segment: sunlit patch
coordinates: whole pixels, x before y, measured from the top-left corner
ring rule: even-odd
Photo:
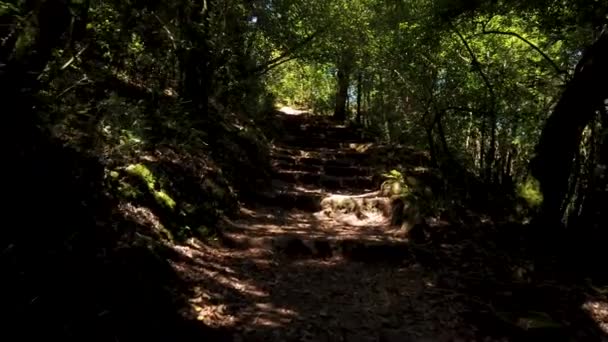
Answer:
[[[204,322],[207,326],[216,328],[219,327],[227,327],[232,326],[236,323],[237,318],[229,313],[226,305],[222,304],[218,305],[207,305],[203,306],[193,305],[192,306],[195,312],[197,312],[197,320]]]
[[[349,148],[356,150],[358,152],[362,153],[367,151],[374,146],[374,143],[350,143],[349,146]]]
[[[608,301],[587,301],[582,307],[597,324],[598,326],[603,332],[608,334]]]
[[[258,313],[253,319],[252,324],[256,326],[273,327],[278,327],[282,326],[291,322],[293,318],[297,316],[296,312],[285,308],[277,307],[271,303],[255,303],[255,309]]]
[[[280,112],[287,115],[301,115],[306,114],[309,112],[305,110],[300,110],[285,106],[285,107],[280,108],[279,111]]]

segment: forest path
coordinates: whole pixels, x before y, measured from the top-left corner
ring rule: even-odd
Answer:
[[[328,120],[297,113],[278,116],[286,132],[285,139],[276,143],[272,153],[275,176],[272,191],[261,191],[257,207],[243,209],[239,219],[225,222],[223,244],[215,246],[193,242],[178,249],[190,260],[176,265],[197,290],[191,301],[202,322],[209,326],[229,329],[235,341],[448,341],[471,340],[474,331],[462,322],[461,308],[451,300],[450,293],[437,286],[437,273],[426,270],[422,265],[432,259],[420,260],[420,252],[414,255],[406,237],[390,224],[391,205],[389,199],[378,195],[381,179],[375,175],[373,152],[362,149],[368,143],[357,130],[335,124]]]

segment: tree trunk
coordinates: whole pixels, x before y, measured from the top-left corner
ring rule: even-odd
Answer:
[[[351,57],[348,52],[344,52],[340,60],[338,65],[337,80],[337,88],[335,109],[333,118],[337,121],[342,122],[346,121],[347,105],[348,91],[350,79],[351,65]]]
[[[443,127],[442,121],[442,115],[438,114],[436,123],[437,125],[437,129],[440,139],[441,145],[446,157],[451,160],[451,155]]]
[[[496,132],[497,128],[496,119],[496,114],[492,112],[488,117],[490,121],[490,145],[487,151],[486,156],[485,168],[486,176],[486,180],[493,183],[494,164],[496,160]],[[494,108],[491,109],[494,111]]]
[[[333,116],[336,121],[344,122],[346,119],[346,104],[348,95],[349,79],[348,69],[343,68],[339,70],[337,75],[338,81],[338,88],[336,96],[336,103],[335,107],[334,116]]]
[[[14,113],[5,116],[4,126],[11,130],[11,134],[4,135],[13,137],[15,133],[24,139],[11,139],[10,144],[30,144],[28,131],[35,129],[37,118],[31,113],[32,105],[31,98],[40,87],[39,77],[52,57],[53,49],[61,45],[63,36],[68,29],[72,18],[69,7],[64,1],[56,0],[30,1],[24,9],[24,13],[29,12],[21,24],[21,29],[17,29],[12,39],[6,40],[0,47],[0,59],[4,62],[0,64],[0,98],[4,108]],[[30,39],[20,39],[28,35]]]
[[[567,86],[552,114],[548,119],[542,132],[539,143],[536,148],[536,156],[531,163],[531,170],[533,175],[540,183],[541,190],[544,196],[543,209],[543,225],[549,227],[562,225],[565,201],[569,186],[569,179],[573,169],[573,162],[579,148],[584,127],[591,121],[596,111],[604,105],[604,99],[608,98],[608,88],[605,83],[608,78],[608,35],[605,31],[600,37],[586,52],[576,68],[574,76]]]
[[[433,136],[433,127],[429,127],[431,128],[427,128],[426,132],[427,134],[427,141],[428,141],[430,157],[432,166],[438,166],[437,156],[435,144]]]
[[[199,42],[199,47],[188,49],[182,48],[179,54],[180,61],[182,88],[182,94],[191,101],[193,105],[197,110],[201,117],[206,117],[208,107],[209,91],[212,87],[212,76],[210,64],[210,56],[208,44],[209,20],[210,3],[206,1],[201,5],[196,6],[193,10],[188,13],[180,13],[181,24],[184,28],[186,39]],[[202,32],[195,27],[201,24],[203,28]]]
[[[483,173],[485,169],[484,164],[485,166],[485,150],[486,128],[486,118],[484,115],[481,119],[480,135],[479,144],[479,172],[480,176],[483,176]]]
[[[366,81],[365,100],[365,110],[367,114],[366,115],[364,119],[364,123],[367,127],[371,126],[371,122],[370,113],[372,107],[371,90],[373,86],[373,76],[367,76],[369,77],[367,83]]]
[[[362,98],[362,73],[360,72],[358,73],[357,88],[357,113],[356,121],[359,126],[362,122],[361,104]]]

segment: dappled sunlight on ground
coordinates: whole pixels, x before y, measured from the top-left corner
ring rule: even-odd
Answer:
[[[520,321],[538,323],[524,315],[531,312],[553,324],[554,318],[542,311],[539,315],[535,306],[548,311],[547,304],[559,303],[582,312],[578,299],[568,290],[556,286],[542,289],[521,279],[513,283],[511,264],[517,261],[494,249],[492,236],[482,242],[474,240],[469,226],[491,226],[492,222],[480,215],[467,216],[469,224],[460,224],[452,216],[436,217],[429,215],[411,226],[423,230],[420,237],[408,236],[415,228],[405,229],[405,224],[392,226],[394,198],[380,191],[381,178],[374,176],[387,171],[390,159],[405,160],[406,176],[432,197],[433,191],[429,184],[442,185],[428,166],[428,156],[403,146],[392,148],[370,144],[348,128],[308,117],[302,112],[291,111],[282,118],[293,135],[277,143],[271,154],[274,169],[272,189],[261,193],[258,201],[242,207],[238,217],[224,219],[218,241],[207,243],[191,240],[175,249],[181,257],[174,266],[195,291],[189,301],[198,320],[208,326],[229,329],[233,341],[367,341],[371,342],[434,341],[445,342],[468,341],[518,341],[529,332],[518,325]],[[593,301],[583,305],[585,313],[606,331],[606,301]],[[558,336],[566,330],[562,326],[548,334]],[[514,312],[505,316],[500,310]]]
[[[250,216],[243,220],[227,221],[224,232],[228,236],[237,239],[248,238],[251,245],[259,245],[264,242],[254,242],[258,238],[269,244],[273,238],[285,236],[298,236],[304,239],[310,239],[321,238],[330,240],[337,239],[354,239],[364,241],[382,241],[391,240],[395,242],[406,241],[403,236],[399,236],[398,229],[389,227],[389,220],[379,212],[366,212],[364,218],[353,213],[336,214],[331,217],[322,212],[316,213],[309,213],[301,211],[291,211],[287,213],[277,208],[262,209],[256,216]]]
[[[583,308],[589,315],[598,325],[604,333],[608,334],[608,301],[599,301],[589,301],[583,304]]]
[[[428,286],[433,280],[417,265],[396,267],[380,264],[374,265],[346,262],[340,258],[289,260],[280,256],[249,249],[245,251],[200,245],[196,247],[191,246],[192,255],[205,260],[195,265],[183,263],[176,265],[181,271],[190,275],[189,280],[198,290],[191,300],[200,320],[209,326],[236,328],[237,335],[247,340],[255,340],[263,336],[270,341],[298,341],[307,334],[314,340],[348,340],[358,337],[371,341],[381,335],[420,337],[435,336],[440,331],[466,330],[458,315],[459,306],[444,300],[432,300],[438,290]]]

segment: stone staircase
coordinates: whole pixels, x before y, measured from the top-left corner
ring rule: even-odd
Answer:
[[[379,188],[381,181],[375,171],[368,153],[360,152],[351,147],[372,142],[363,138],[363,133],[359,130],[336,124],[326,119],[311,117],[304,115],[279,115],[278,119],[284,129],[284,138],[276,142],[271,155],[274,172],[273,188],[269,191],[264,192],[261,201],[266,205],[275,205],[289,209],[299,209],[307,211],[318,211],[322,209],[322,200],[332,193],[349,195],[371,192]]]
[[[382,168],[377,157],[377,150],[364,148],[373,145],[372,140],[366,139],[362,130],[337,124],[325,118],[302,115],[279,115],[277,117],[284,130],[283,138],[275,142],[271,155],[274,174],[272,188],[260,192],[256,200],[257,210],[241,222],[234,222],[231,228],[226,230],[233,240],[251,246],[263,246],[290,257],[342,257],[360,261],[364,259],[392,261],[407,257],[407,238],[399,228],[391,226],[393,207],[391,199],[381,195],[379,190],[382,183]]]

